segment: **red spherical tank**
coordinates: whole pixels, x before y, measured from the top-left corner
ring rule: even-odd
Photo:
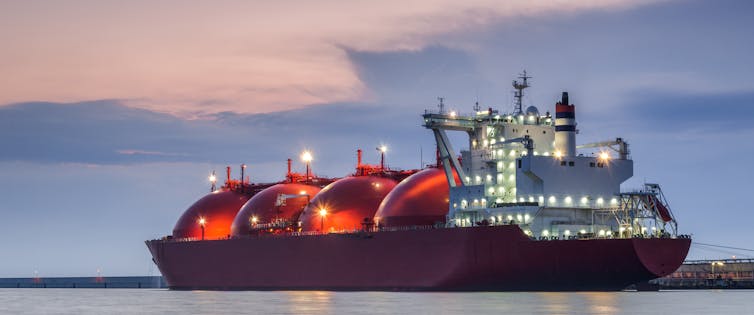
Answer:
[[[249,198],[244,194],[229,190],[219,190],[205,196],[197,201],[186,210],[179,219],[174,228],[173,233],[173,237],[178,238],[192,238],[201,239],[203,230],[205,239],[215,239],[224,238],[230,235],[231,225],[239,210]]]
[[[390,227],[428,225],[433,225],[438,222],[445,222],[449,207],[449,185],[443,169],[429,168],[412,175],[401,182],[383,200],[375,216],[375,222],[381,226]]]
[[[236,216],[231,227],[231,234],[235,236],[248,234],[254,225],[273,223],[277,218],[291,222],[296,222],[299,215],[310,199],[314,197],[321,189],[316,186],[294,183],[284,183],[275,185],[265,189],[255,195],[244,204]],[[278,195],[288,195],[285,200],[285,205],[277,205]]]
[[[345,177],[327,186],[318,193],[306,208],[300,219],[303,231],[336,231],[357,229],[361,228],[365,218],[371,220],[384,197],[396,186],[396,181],[391,179],[373,176]]]

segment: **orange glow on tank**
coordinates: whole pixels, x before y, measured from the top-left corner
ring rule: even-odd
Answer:
[[[419,172],[405,179],[392,190],[384,199],[375,215],[375,221],[381,226],[388,227],[430,225],[440,222],[445,223],[449,205],[449,186],[443,169],[431,168]],[[461,181],[454,172],[456,183]]]
[[[372,176],[357,176],[344,178],[327,186],[318,193],[307,207],[301,217],[303,231],[335,231],[360,229],[365,218],[372,219],[381,201],[397,184],[395,180],[387,178]],[[326,216],[321,216],[319,212],[322,208],[327,210]]]
[[[320,191],[319,187],[309,185],[294,183],[287,183],[283,184],[278,184],[265,189],[255,195],[244,204],[241,209],[235,217],[232,224],[231,233],[234,236],[248,234],[253,224],[266,224],[271,223],[277,218],[295,223],[309,200],[310,200]],[[280,206],[276,205],[277,199],[279,194],[292,195],[297,195],[297,197],[291,198],[287,198],[284,205]],[[251,222],[250,218],[257,218],[256,222]]]
[[[173,230],[173,237],[178,238],[193,238],[200,239],[202,236],[202,227],[204,225],[205,239],[219,239],[229,237],[231,225],[237,213],[241,207],[248,199],[248,197],[240,193],[228,190],[221,190],[209,194],[198,200],[184,212],[177,222]]]

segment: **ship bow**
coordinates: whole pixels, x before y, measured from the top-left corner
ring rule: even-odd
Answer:
[[[632,240],[634,249],[638,258],[643,265],[650,273],[659,278],[667,275],[673,272],[679,268],[687,255],[692,240],[688,238],[678,238],[674,239],[664,238],[656,238],[644,239],[638,238]]]

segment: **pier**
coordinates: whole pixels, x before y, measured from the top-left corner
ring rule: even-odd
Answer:
[[[691,260],[687,261],[677,270],[671,274],[665,277],[650,281],[650,283],[659,285],[661,289],[754,289],[754,259],[723,259],[719,260]]]

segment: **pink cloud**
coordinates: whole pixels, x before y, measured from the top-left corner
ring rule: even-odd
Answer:
[[[186,116],[225,111],[256,113],[298,108],[310,104],[369,99],[368,88],[361,82],[341,47],[373,51],[416,50],[430,44],[444,34],[478,30],[511,17],[551,14],[573,14],[589,10],[620,9],[641,5],[648,1],[525,1],[520,2],[483,0],[463,1],[448,0],[434,1],[425,0],[392,2],[376,1],[212,1],[208,2],[135,0],[127,2],[93,1],[41,1],[5,2],[0,5],[0,39],[5,45],[0,51],[1,87],[0,104],[33,100],[46,100],[64,102],[97,99],[126,99],[131,106],[179,114]]]

